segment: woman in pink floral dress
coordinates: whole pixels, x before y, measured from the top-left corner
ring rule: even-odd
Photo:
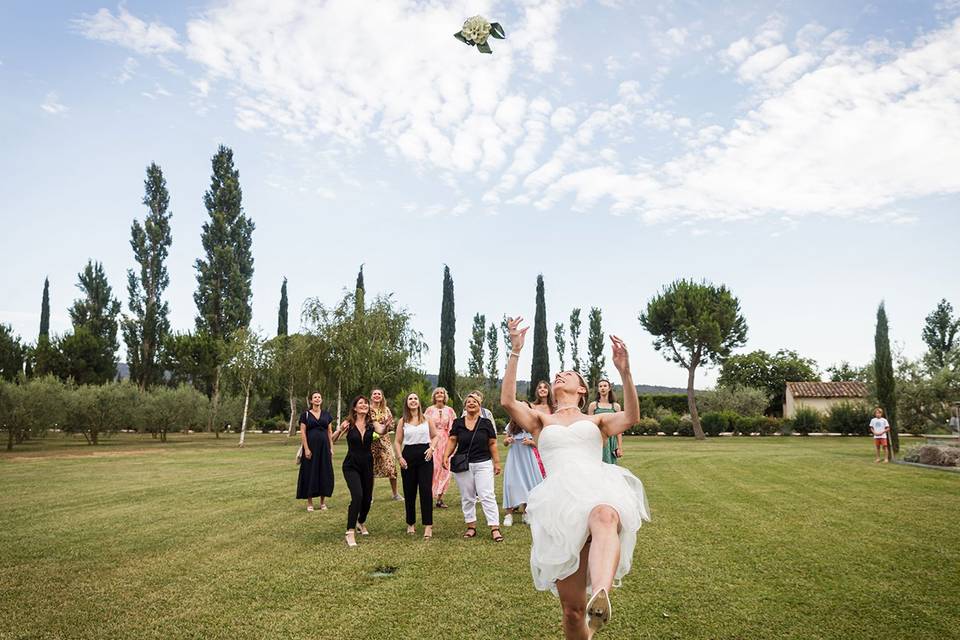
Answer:
[[[456,418],[456,414],[452,408],[447,405],[448,397],[446,389],[438,386],[432,393],[432,405],[425,410],[426,419],[436,422],[437,438],[436,450],[441,452],[446,450],[452,423]],[[450,469],[441,464],[435,464],[432,488],[437,508],[448,508],[443,501],[443,496],[449,483],[451,475]]]

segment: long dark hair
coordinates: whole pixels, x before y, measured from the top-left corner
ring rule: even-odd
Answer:
[[[596,397],[595,402],[599,405],[602,399],[601,394],[599,390],[599,384],[602,382],[607,382],[610,389],[608,395],[608,400],[612,408],[615,403],[616,405],[616,400],[612,383],[608,379],[602,378],[598,382]]]
[[[372,423],[372,418],[369,412],[370,410],[370,402],[368,398],[362,394],[355,397],[351,403],[348,420],[351,427],[355,426],[357,418],[356,408],[359,401],[363,400],[368,403],[368,412],[366,420],[368,423]]]
[[[548,392],[546,400],[546,405],[549,407],[551,414],[555,412],[556,405],[553,397],[551,385],[545,380],[539,380],[534,387],[534,400],[533,404],[536,405],[542,404],[537,393],[538,388],[542,385],[546,386]]]

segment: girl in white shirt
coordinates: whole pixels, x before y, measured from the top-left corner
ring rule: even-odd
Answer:
[[[888,463],[890,459],[889,437],[890,427],[889,422],[885,419],[883,410],[879,406],[875,410],[875,416],[870,423],[870,429],[873,437],[876,453],[875,463],[881,463],[881,452],[883,449],[883,462]]]
[[[432,525],[433,501],[432,486],[434,471],[433,455],[436,448],[438,435],[435,422],[424,416],[418,394],[412,393],[407,396],[404,406],[403,418],[397,426],[394,447],[397,458],[400,464],[406,513],[407,533],[411,535],[416,534],[416,501],[418,491],[420,495],[421,520],[424,526],[424,539],[430,539],[432,535]]]

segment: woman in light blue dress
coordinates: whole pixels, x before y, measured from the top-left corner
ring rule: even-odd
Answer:
[[[514,511],[526,506],[528,493],[544,479],[540,465],[535,453],[535,443],[532,435],[511,423],[507,425],[504,443],[509,449],[504,471],[503,488],[503,504],[505,515],[503,522],[504,526],[512,526]]]

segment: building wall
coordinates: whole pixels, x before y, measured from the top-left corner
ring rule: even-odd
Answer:
[[[864,401],[867,399],[849,398],[794,398],[788,388],[786,395],[786,401],[784,405],[784,418],[791,418],[795,416],[797,410],[801,408],[807,408],[816,410],[824,414],[828,413],[831,408],[836,405],[847,403],[851,404]]]

